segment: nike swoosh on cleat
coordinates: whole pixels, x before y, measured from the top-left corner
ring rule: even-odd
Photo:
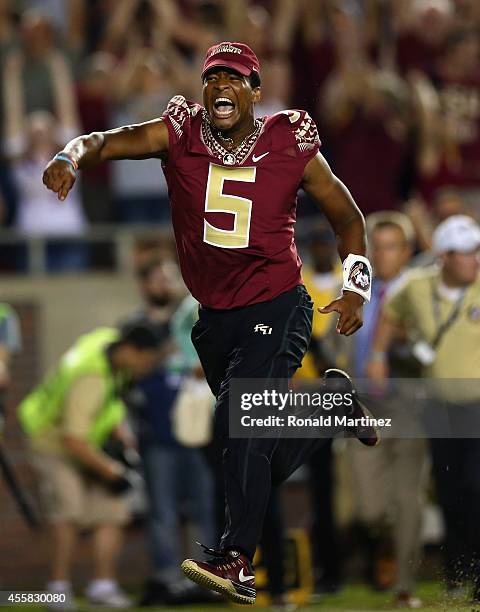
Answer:
[[[253,162],[257,162],[261,160],[264,157],[270,153],[268,152],[265,153],[257,157],[254,155],[252,155],[252,160]]]
[[[244,573],[244,568],[242,567],[240,572],[239,575],[239,579],[242,583],[255,578],[255,576],[253,575],[249,575],[245,576]]]

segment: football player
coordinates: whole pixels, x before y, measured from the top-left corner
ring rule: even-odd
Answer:
[[[182,567],[187,576],[202,585],[222,593],[237,603],[255,603],[254,571],[251,564],[260,534],[271,486],[281,482],[301,464],[319,441],[288,439],[229,439],[229,383],[232,378],[290,378],[301,364],[310,340],[313,304],[300,278],[301,263],[294,240],[297,190],[301,187],[316,200],[337,235],[339,255],[344,263],[344,282],[342,295],[321,309],[322,313],[338,312],[337,331],[350,336],[362,325],[362,305],[370,296],[371,266],[365,256],[366,247],[364,219],[346,187],[335,177],[319,150],[320,142],[315,124],[304,110],[287,110],[268,117],[255,118],[254,107],[261,97],[260,65],[255,53],[245,44],[225,42],[208,49],[203,68],[203,106],[177,95],[171,100],[161,118],[104,132],[81,136],[68,143],[47,166],[42,181],[64,201],[74,182],[77,171],[107,160],[159,158],[169,187],[172,220],[182,274],[188,288],[200,304],[199,319],[191,334],[210,386],[217,399],[214,432],[222,444],[226,497],[226,528],[218,550],[208,549],[208,561],[185,560]],[[364,437],[365,443],[376,443],[376,433],[372,429]]]

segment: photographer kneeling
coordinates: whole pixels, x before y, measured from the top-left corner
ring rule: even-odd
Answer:
[[[145,324],[124,326],[121,330],[110,328],[99,328],[81,337],[62,357],[54,370],[24,399],[19,408],[19,419],[29,438],[34,464],[39,474],[41,498],[45,515],[51,531],[51,580],[47,586],[47,591],[67,594],[70,601],[72,592],[70,577],[71,563],[75,551],[77,531],[81,528],[90,528],[93,535],[93,578],[87,589],[86,594],[91,603],[120,608],[130,607],[130,601],[117,585],[115,564],[122,542],[122,529],[129,519],[129,508],[121,493],[129,489],[131,474],[125,465],[106,454],[102,448],[112,438],[130,447],[133,443],[124,424],[126,410],[120,396],[131,380],[145,376],[158,361],[158,340],[155,331]]]

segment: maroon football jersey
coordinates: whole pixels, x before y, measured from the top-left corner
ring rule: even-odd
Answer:
[[[296,217],[296,196],[306,164],[318,151],[320,145],[315,124],[305,111],[288,110],[256,120],[254,132],[231,154],[213,136],[206,111],[202,106],[187,101],[181,96],[174,96],[162,116],[169,131],[169,155],[163,167],[168,185],[172,212],[172,220],[183,279],[192,294],[203,306],[219,309],[230,309],[269,300],[300,283],[301,262],[294,241],[294,225]]]

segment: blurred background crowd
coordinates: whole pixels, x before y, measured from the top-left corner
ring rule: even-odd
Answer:
[[[88,241],[103,235],[95,225],[167,223],[169,215],[165,182],[156,161],[121,162],[84,172],[68,206],[59,208],[38,180],[47,159],[74,135],[159,117],[171,96],[179,92],[192,99],[201,99],[200,67],[206,48],[218,40],[242,40],[254,48],[262,63],[263,99],[256,109],[259,116],[287,108],[305,108],[318,123],[323,152],[365,213],[388,209],[406,208],[418,233],[419,247],[429,246],[428,228],[453,207],[474,206],[480,179],[478,161],[480,157],[479,45],[478,34],[480,11],[476,0],[316,0],[276,0],[227,2],[220,0],[2,0],[0,7],[1,112],[0,223],[24,236],[56,238],[45,249],[43,265],[52,271],[113,265],[107,247],[94,249]],[[23,242],[3,238],[2,270],[28,269],[29,260]],[[463,199],[445,198],[445,188],[456,189]],[[313,213],[312,207],[299,206],[299,217]]]
[[[148,574],[143,594],[144,603],[178,604],[199,599],[196,590],[188,589],[178,573],[186,526],[191,523],[206,544],[214,545],[214,533],[222,528],[222,490],[218,458],[209,433],[210,398],[187,336],[197,305],[185,294],[176,265],[169,220],[168,194],[158,160],[116,162],[81,172],[67,201],[61,205],[40,180],[46,163],[74,135],[158,118],[174,94],[201,101],[200,67],[207,47],[222,40],[243,41],[256,51],[262,66],[262,100],[257,106],[258,116],[289,108],[306,109],[317,122],[324,155],[366,215],[377,282],[363,330],[347,345],[338,342],[328,318],[315,318],[313,343],[299,376],[316,378],[330,366],[347,367],[355,376],[379,379],[390,374],[372,358],[372,345],[386,292],[408,267],[432,263],[436,255],[464,248],[443,238],[432,248],[432,236],[437,225],[458,214],[480,219],[480,2],[471,0],[0,0],[0,294],[15,308],[0,310],[0,386],[7,409],[4,442],[28,489],[34,490],[34,479],[26,464],[25,443],[15,416],[17,405],[81,333],[125,320],[153,324],[161,338],[159,367],[128,394],[132,434],[121,439],[139,453],[146,485],[140,506],[132,508],[141,530],[131,523],[119,575],[132,587]],[[419,607],[413,591],[422,548],[451,540],[444,576],[453,595],[464,588],[464,546],[472,534],[463,528],[462,508],[448,509],[451,482],[443,483],[439,502],[447,516],[446,530],[429,476],[430,454],[425,440],[394,441],[374,456],[341,440],[327,443],[286,487],[282,499],[272,499],[261,550],[274,603],[283,606],[286,587],[305,593],[335,593],[352,577],[363,579],[374,589],[394,589],[398,605]],[[76,549],[70,532],[56,532],[54,564],[48,574],[45,551],[36,565],[26,552],[30,542],[10,501],[1,511],[17,540],[5,540],[0,562],[0,582],[7,586],[49,579],[57,590],[69,588],[71,551],[79,551],[77,563],[87,555],[80,541]],[[339,290],[339,269],[334,240],[313,204],[300,192],[297,237],[304,262],[304,280],[317,305],[325,305]],[[90,599],[101,601],[104,592],[121,607],[129,602],[120,591],[110,591],[120,548],[119,532],[132,514],[111,513],[116,532],[97,532],[95,541],[94,584],[90,583]],[[306,549],[313,553],[313,574],[306,568],[285,586],[278,535],[284,531],[299,560]],[[118,340],[136,350],[146,350],[136,334]],[[443,260],[455,276],[466,263]],[[440,474],[445,451],[437,448],[437,465]],[[50,463],[39,482],[58,469]],[[146,516],[149,547],[142,544]],[[462,229],[454,224],[446,234],[457,236]],[[458,364],[472,357],[459,351]],[[72,432],[87,426],[72,421]],[[31,578],[17,576],[21,566]],[[180,491],[171,474],[180,475]],[[138,571],[124,571],[134,562]]]

